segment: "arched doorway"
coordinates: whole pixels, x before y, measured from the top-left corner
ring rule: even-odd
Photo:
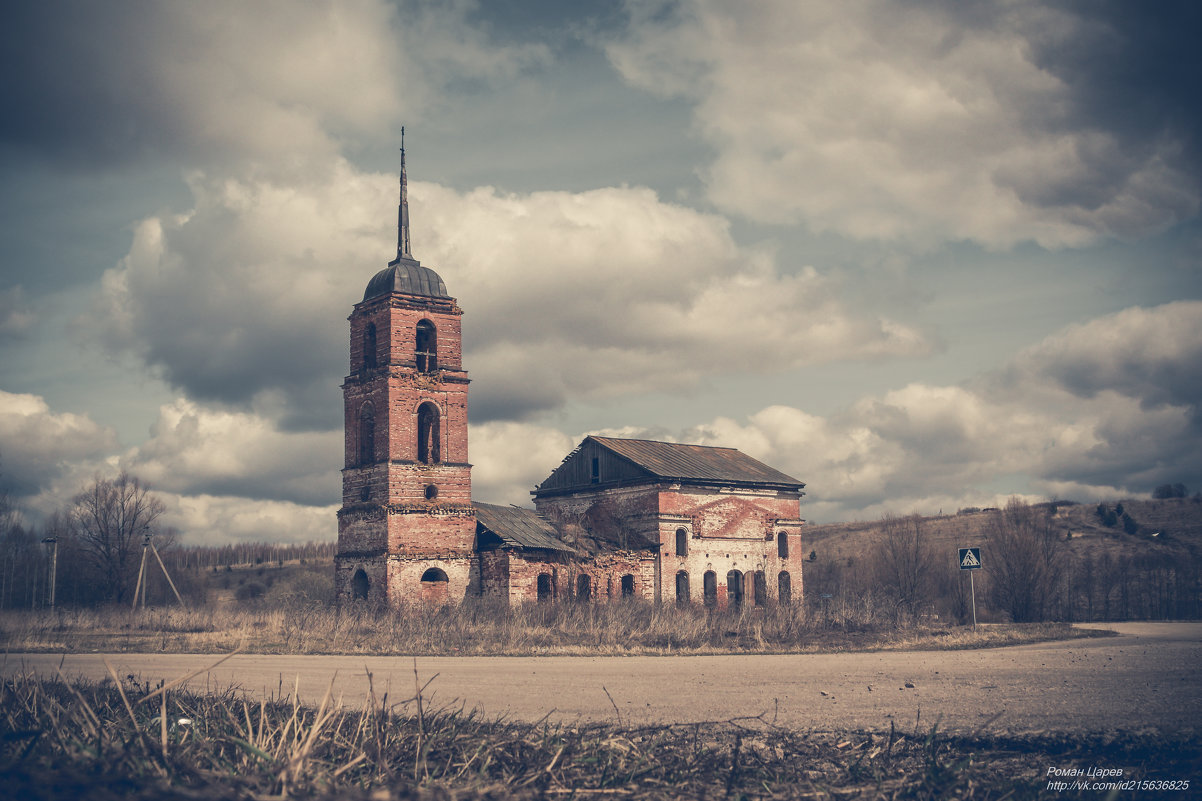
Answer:
[[[754,592],[754,606],[765,606],[768,600],[768,595],[765,572],[761,571],[755,571],[753,580]]]
[[[677,572],[675,581],[676,585],[676,605],[683,606],[688,604],[690,599],[689,582],[689,577],[687,572],[682,570]]]
[[[433,567],[426,570],[421,577],[421,598],[424,602],[441,603],[449,600],[449,580],[447,575],[441,568]]]
[[[576,599],[579,601],[588,601],[591,597],[591,579],[589,575],[585,574],[578,574],[576,582]]]
[[[718,603],[716,573],[711,570],[704,573],[703,579],[704,606],[711,608],[716,607]]]
[[[635,582],[633,574],[627,574],[622,576],[621,577],[621,593],[623,598],[630,598],[634,596],[635,592]]]
[[[778,576],[778,600],[781,605],[787,605],[791,604],[791,575],[786,571],[781,571]]]
[[[538,574],[537,581],[537,599],[540,603],[553,601],[553,584],[551,575],[546,573]]]
[[[364,570],[361,568],[356,570],[352,578],[351,586],[352,594],[352,600],[357,601],[367,600],[370,587],[370,582]]]
[[[727,603],[735,608],[741,608],[743,602],[744,592],[744,583],[743,574],[737,570],[730,570],[727,575]]]

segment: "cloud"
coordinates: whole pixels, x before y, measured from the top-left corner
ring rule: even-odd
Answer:
[[[839,281],[809,268],[786,274],[768,251],[738,246],[723,218],[661,201],[650,189],[628,187],[516,195],[483,188],[461,193],[432,184],[413,183],[410,196],[421,222],[414,234],[414,253],[440,272],[464,309],[465,363],[473,377],[472,420],[517,419],[579,399],[616,397],[651,391],[684,391],[709,374],[777,371],[834,360],[917,355],[931,349],[924,332],[845,306]],[[338,160],[299,183],[262,177],[214,178],[198,173],[189,179],[196,205],[187,215],[150,217],[138,226],[129,254],[103,277],[101,293],[81,329],[115,352],[132,352],[173,386],[197,401],[233,404],[279,417],[287,428],[330,428],[342,419],[336,389],[347,368],[347,317],[370,277],[390,258],[396,177],[361,173]]]
[[[44,399],[38,395],[10,393],[0,390],[0,487],[13,495],[18,502],[27,503],[58,485],[65,486],[66,496],[55,501],[44,497],[37,502],[42,506],[54,506],[79,490],[73,485],[71,479],[92,470],[117,448],[115,431],[93,421],[86,415],[52,411]]]
[[[448,83],[510,74],[544,53],[540,45],[494,45],[468,20],[469,4],[386,3],[381,0],[319,0],[302,4],[271,0],[250,6],[229,0],[190,4],[127,1],[110,3],[50,2],[23,5],[9,16],[1,63],[5,74],[21,78],[4,82],[0,97],[6,108],[21,108],[23,113],[5,115],[0,141],[92,167],[156,157],[179,158],[194,165],[246,160],[295,172],[307,158],[328,159],[344,144],[393,135],[401,115],[431,109]]]
[[[414,189],[430,228],[419,249],[428,264],[449,266],[441,272],[465,309],[465,361],[474,378],[473,419],[514,418],[581,399],[599,399],[657,391],[684,391],[713,374],[774,372],[833,360],[907,356],[929,352],[931,345],[924,332],[844,306],[838,281],[811,268],[784,272],[770,251],[737,245],[724,218],[662,201],[650,189],[615,187],[576,193],[546,191],[520,195],[501,193],[487,186],[462,194],[424,183]]]
[[[23,339],[38,319],[20,284],[15,285],[4,290],[0,290],[0,342]]]
[[[341,431],[282,432],[268,419],[249,413],[207,409],[183,398],[162,407],[147,441],[125,455],[123,465],[158,489],[190,496],[201,495],[288,502],[303,505],[329,505],[340,499],[340,473],[343,455]]]
[[[1019,355],[1003,378],[1010,383],[1049,381],[1077,397],[1091,398],[1108,391],[1136,399],[1147,409],[1168,405],[1187,408],[1194,419],[1202,426],[1202,374],[1196,367],[1202,363],[1202,301],[1179,301],[1152,308],[1133,307],[1065,330]]]
[[[160,522],[165,527],[174,528],[180,532],[182,541],[187,544],[212,546],[242,542],[276,542],[295,543],[332,541],[337,535],[337,506],[315,506],[265,499],[252,499],[235,496],[162,494],[167,509]]]
[[[111,351],[132,353],[193,400],[273,408],[290,426],[326,428],[342,419],[337,387],[348,366],[346,316],[359,299],[367,278],[387,260],[387,209],[396,202],[383,176],[361,174],[339,159],[326,171],[302,183],[248,178],[211,178],[198,172],[189,179],[196,206],[187,215],[150,217],[137,226],[130,251],[118,266],[106,272],[92,310],[80,323],[87,339],[95,337]]]
[[[650,91],[692,99],[697,131],[717,152],[705,175],[710,199],[722,210],[763,222],[804,224],[855,238],[931,244],[968,239],[996,249],[1031,240],[1047,247],[1081,246],[1109,236],[1134,237],[1154,233],[1197,213],[1200,201],[1195,133],[1186,122],[1197,117],[1188,95],[1152,91],[1171,106],[1132,126],[1127,107],[1107,106],[1106,84],[1086,67],[1111,61],[1150,63],[1150,53],[1113,18],[1035,2],[992,6],[862,0],[833,4],[774,2],[734,5],[702,0],[634,6],[627,34],[608,45],[609,58],[627,81]],[[1160,36],[1145,43],[1174,41],[1173,54],[1197,66],[1179,36]],[[1121,82],[1125,98],[1137,97],[1129,80]],[[1123,71],[1111,64],[1106,74]]]
[[[574,438],[550,427],[524,423],[495,421],[469,427],[469,455],[473,465],[472,478],[473,498],[479,501],[502,504],[530,505],[530,491],[554,470],[579,441],[580,437]]]
[[[1159,484],[1181,482],[1192,488],[1202,486],[1202,475],[1196,455],[1202,446],[1202,427],[1197,423],[1199,395],[1195,379],[1202,304],[1174,303],[1149,309],[1133,308],[1061,331],[1014,357],[1011,363],[958,387],[916,383],[859,401],[824,418],[786,405],[768,407],[742,421],[724,417],[677,432],[626,429],[621,435],[735,447],[808,483],[804,515],[825,522],[916,511],[931,513],[972,505],[994,505],[1006,496],[1039,494],[1085,501],[1146,493]]]

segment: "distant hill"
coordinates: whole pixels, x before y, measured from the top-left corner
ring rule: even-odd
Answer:
[[[1161,500],[1124,500],[1100,505],[1113,513],[1117,506],[1135,523],[1129,534],[1120,512],[1112,525],[1106,525],[1098,512],[1098,504],[1080,504],[1064,501],[1035,505],[1053,512],[1052,525],[1066,536],[1069,553],[1079,558],[1088,554],[1096,558],[1107,551],[1115,558],[1128,558],[1148,554],[1176,554],[1182,552],[1202,553],[1202,500],[1188,498]],[[883,523],[878,520],[806,526],[803,530],[803,546],[806,552],[815,551],[820,559],[845,559],[868,553],[881,538]],[[994,517],[994,510],[966,509],[956,514],[921,518],[925,534],[936,549],[953,560],[959,547],[982,546],[987,551],[990,527]]]
[[[1177,498],[1162,500],[1129,499],[1101,504],[1082,504],[1064,501],[1034,505],[1051,514],[1051,525],[1063,541],[1064,579],[1058,609],[1060,619],[1198,617],[1202,601],[1202,498]],[[811,601],[822,594],[863,593],[873,588],[873,570],[885,525],[878,520],[808,526],[803,529],[803,550],[815,558],[806,563],[805,593]],[[958,577],[957,548],[980,546],[984,568],[977,574],[978,603],[988,605],[991,530],[995,524],[997,510],[965,509],[956,514],[918,518],[923,534],[942,564],[934,578],[945,595]]]

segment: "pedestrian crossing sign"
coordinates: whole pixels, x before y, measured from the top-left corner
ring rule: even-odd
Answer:
[[[980,547],[971,547],[969,548],[959,548],[959,565],[961,570],[967,570],[980,569],[982,566],[980,558]]]

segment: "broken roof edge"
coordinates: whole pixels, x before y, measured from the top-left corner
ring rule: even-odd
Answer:
[[[527,550],[544,550],[578,554],[578,550],[559,538],[558,533],[549,521],[533,510],[514,505],[504,506],[473,501],[472,505],[476,511],[477,524],[501,540],[503,546]]]

